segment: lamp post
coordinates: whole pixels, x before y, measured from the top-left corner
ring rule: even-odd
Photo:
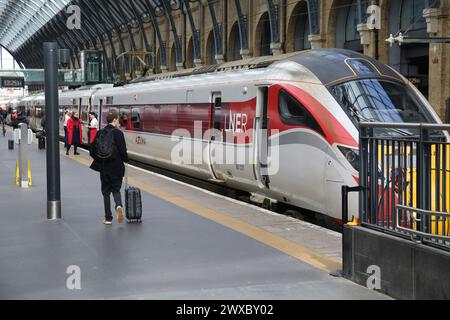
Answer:
[[[58,64],[65,66],[68,64],[69,55],[66,49],[60,50],[56,42],[47,42],[43,44],[44,52],[45,86],[45,93],[47,144],[47,215],[47,220],[58,220],[62,218],[61,209],[60,165],[59,142],[59,110],[58,87]]]

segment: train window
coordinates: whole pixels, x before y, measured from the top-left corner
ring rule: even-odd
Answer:
[[[121,107],[119,113],[119,121],[120,127],[121,127],[126,130],[128,130],[132,129],[130,117],[130,111],[128,107]]]
[[[279,98],[279,111],[282,122],[288,125],[297,126],[305,126],[310,128],[318,132],[323,135],[325,134],[322,129],[315,119],[304,106],[297,100],[285,91],[280,89]]]
[[[202,129],[202,134],[203,136],[205,132],[211,128],[211,120],[212,110],[210,106],[211,105],[206,104],[204,105],[195,105],[197,106],[191,108],[192,110],[192,120],[194,125],[196,124],[201,125]]]
[[[347,113],[355,124],[362,121],[371,122],[415,123],[430,122],[435,122],[425,106],[420,100],[418,96],[410,89],[406,85],[394,82],[376,79],[365,79],[346,82],[335,86],[331,88],[331,92]]]
[[[88,122],[88,106],[82,106],[81,109],[81,121],[84,122]]]
[[[166,134],[171,135],[177,128],[178,130],[177,123],[177,105],[165,105],[160,107],[159,129],[161,134]]]
[[[351,69],[356,73],[361,76],[365,76],[376,75],[377,73],[372,65],[367,60],[363,59],[348,59],[347,62]]]
[[[146,132],[159,133],[159,106],[146,106],[144,110],[144,113],[142,121],[142,130]]]
[[[142,128],[142,114],[143,108],[137,107],[131,109],[131,128],[134,130],[138,130],[139,132]]]
[[[110,111],[116,111],[116,109],[105,106],[102,108],[101,123],[101,127],[105,127],[107,124],[106,120],[107,116]]]
[[[216,97],[214,101],[214,128],[218,130],[222,129],[221,128],[222,112],[221,114],[222,104],[222,98],[220,97]]]

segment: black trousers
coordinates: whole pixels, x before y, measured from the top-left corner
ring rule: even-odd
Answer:
[[[69,146],[68,143],[68,135],[67,128],[68,127],[64,126],[65,137],[64,141],[65,145],[65,147],[67,150]]]
[[[73,147],[74,145],[74,154],[78,153],[77,152],[78,145],[74,144]],[[67,152],[68,154],[71,148],[71,145],[69,145],[65,148],[67,149]]]
[[[111,204],[110,195],[112,192],[115,203],[117,209],[118,206],[122,206],[121,191],[122,181],[122,177],[118,177],[105,172],[100,172],[101,185],[101,189],[104,200],[105,219],[111,222],[113,218],[111,210]]]

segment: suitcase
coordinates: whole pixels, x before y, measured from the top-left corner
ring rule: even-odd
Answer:
[[[41,150],[45,149],[45,139],[44,137],[40,137],[38,140],[38,146],[39,150]]]
[[[14,150],[14,140],[8,140],[8,146],[9,150]]]
[[[131,187],[133,186],[128,186],[128,168],[127,168],[125,188],[125,215],[128,223],[136,222],[141,224],[142,220],[142,205],[141,192],[139,188]]]

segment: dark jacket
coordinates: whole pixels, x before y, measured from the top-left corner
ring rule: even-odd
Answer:
[[[94,160],[90,167],[92,169],[96,171],[103,172],[107,173],[113,176],[120,177],[124,177],[125,173],[125,168],[124,163],[129,161],[127,153],[127,149],[125,140],[123,132],[111,125],[108,126],[101,130],[113,130],[115,144],[117,148],[118,154],[112,159],[101,159],[97,158],[96,153],[96,149],[97,139],[99,135],[97,135],[92,144],[90,148],[90,155]]]

